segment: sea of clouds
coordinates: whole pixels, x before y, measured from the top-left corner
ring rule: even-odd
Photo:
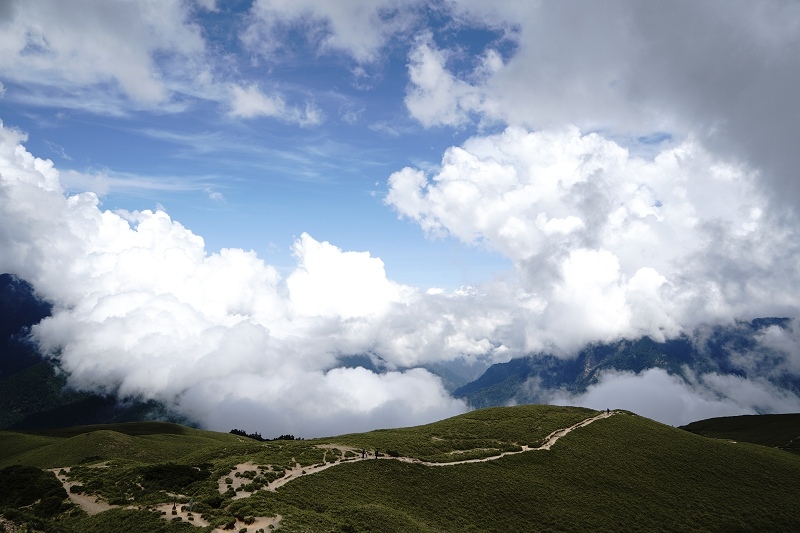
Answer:
[[[285,433],[310,436],[427,422],[468,410],[448,394],[439,378],[416,365],[457,359],[497,361],[543,351],[570,358],[583,344],[649,335],[659,340],[705,327],[764,316],[798,317],[800,271],[797,211],[800,152],[796,145],[800,83],[800,4],[784,2],[680,1],[667,4],[616,2],[442,2],[437,8],[453,28],[477,28],[501,33],[467,67],[453,68],[463,54],[426,29],[420,2],[332,2],[258,0],[247,10],[239,41],[251,57],[274,62],[285,31],[306,29],[322,54],[342,54],[362,73],[378,64],[390,42],[407,46],[408,83],[403,100],[409,116],[422,128],[474,128],[472,138],[448,149],[435,169],[403,168],[388,176],[385,204],[433,238],[444,237],[504,253],[514,267],[488,283],[449,292],[406,286],[387,278],[382,261],[367,251],[347,251],[303,233],[292,245],[297,265],[284,277],[254,252],[234,248],[208,253],[201,238],[162,211],[104,211],[95,192],[66,193],[57,167],[27,151],[23,132],[0,128],[0,270],[26,279],[55,310],[32,331],[33,339],[66,371],[72,387],[159,400],[214,429],[246,428],[267,435]],[[114,117],[139,108],[180,114],[192,97],[217,102],[229,119],[273,118],[304,126],[319,124],[323,115],[312,105],[295,107],[228,73],[193,16],[218,10],[217,2],[93,3],[91,9],[77,9],[74,1],[0,3],[0,64],[7,79],[29,90],[20,102],[78,109]],[[627,408],[672,424],[720,414],[800,410],[798,397],[758,378],[705,375],[677,379],[657,369],[636,375],[614,372],[578,398],[552,391],[552,401]],[[797,322],[785,329],[770,327],[759,338],[779,369],[795,377],[800,370]],[[384,360],[387,372],[338,367],[337,357],[363,353]],[[763,352],[734,354],[740,368],[755,368]]]
[[[408,167],[390,176],[386,203],[431,234],[445,234],[500,250],[514,262],[514,271],[485,285],[452,291],[426,291],[387,280],[382,261],[366,252],[345,251],[303,233],[293,245],[296,267],[285,279],[253,252],[234,248],[208,253],[201,238],[161,211],[115,212],[101,209],[95,193],[64,194],[55,165],[26,151],[22,133],[5,127],[0,130],[0,269],[30,281],[40,296],[55,305],[52,315],[33,328],[33,337],[69,376],[70,385],[81,389],[159,400],[212,428],[245,427],[310,436],[426,422],[463,412],[468,406],[448,395],[439,378],[416,365],[478,356],[499,362],[514,356],[545,351],[569,358],[585,343],[648,335],[661,340],[705,323],[729,323],[735,319],[797,314],[797,298],[786,286],[799,282],[795,232],[759,193],[754,171],[716,159],[691,140],[662,152],[651,160],[633,157],[619,145],[596,134],[583,135],[577,128],[535,132],[510,128],[500,134],[476,137],[448,151],[434,176]],[[760,381],[733,386],[726,377],[701,376],[690,384],[653,371],[640,375],[608,375],[582,397],[565,399],[554,393],[553,401],[631,407],[676,423],[704,414],[800,409],[798,398]],[[763,340],[785,357],[785,367],[795,373],[800,366],[794,329],[771,328]],[[337,368],[339,355],[366,354],[382,358],[390,370],[380,374],[363,368]],[[673,401],[642,402],[637,387],[656,388]],[[739,392],[752,389],[771,401],[757,401]]]

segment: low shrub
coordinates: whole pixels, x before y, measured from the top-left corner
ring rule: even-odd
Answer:
[[[46,517],[53,516],[61,511],[63,500],[67,498],[67,494],[62,485],[57,479],[53,473],[30,466],[15,465],[0,470],[0,507],[20,508],[32,505],[38,502],[33,508],[35,514]]]

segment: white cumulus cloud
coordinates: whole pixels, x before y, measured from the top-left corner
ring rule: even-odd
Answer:
[[[431,176],[409,167],[391,175],[386,200],[400,215],[415,221],[430,237],[452,237],[500,251],[514,262],[518,285],[538,301],[534,308],[513,311],[527,318],[523,350],[560,349],[571,351],[585,343],[646,335],[661,339],[703,322],[724,322],[739,318],[796,314],[799,301],[785,290],[786,280],[800,281],[793,217],[771,203],[758,180],[758,173],[739,163],[722,160],[705,150],[701,143],[691,139],[648,158],[633,156],[622,146],[596,133],[584,134],[576,127],[533,132],[511,126],[500,134],[472,137],[461,146],[447,149],[440,167]]]
[[[263,116],[276,118],[303,126],[319,124],[322,120],[321,111],[311,104],[307,104],[304,109],[288,106],[281,96],[267,96],[255,84],[244,87],[234,84],[230,86],[231,93],[230,116],[241,118],[252,118]]]
[[[800,193],[795,176],[800,156],[794,145],[794,129],[800,118],[800,110],[795,104],[795,96],[800,90],[800,4],[775,0],[752,2],[744,0],[679,1],[668,3],[631,3],[618,0],[588,4],[576,1],[506,2],[493,3],[459,0],[449,3],[454,18],[466,27],[483,27],[500,32],[513,46],[479,75],[449,69],[442,59],[452,52],[443,45],[410,51],[407,105],[410,114],[426,126],[461,123],[467,110],[478,115],[478,121],[491,120],[532,129],[553,129],[572,123],[585,130],[600,130],[623,136],[645,136],[664,131],[679,139],[694,135],[712,152],[739,157],[760,170],[774,197],[786,205],[797,205]],[[428,84],[434,74],[442,83],[438,89]],[[495,43],[488,43],[486,52],[494,51]]]
[[[111,83],[140,106],[153,107],[170,99],[170,80],[176,71],[192,77],[201,70],[197,63],[205,55],[205,44],[198,27],[189,20],[190,14],[187,3],[179,0],[168,0],[161,2],[119,2],[60,0],[44,0],[32,2],[9,0],[0,17],[0,69],[7,80],[65,92],[89,86],[101,87]],[[156,53],[170,59],[169,69],[154,60]]]
[[[411,115],[425,126],[458,126],[468,121],[472,112],[479,111],[481,106],[481,92],[465,81],[458,79],[446,69],[447,52],[436,48],[429,35],[425,35],[418,40],[417,45],[410,55],[409,70],[410,88],[405,98],[405,103]]]
[[[224,249],[217,253],[206,253],[203,240],[161,211],[103,212],[94,193],[65,195],[52,162],[33,157],[22,145],[23,134],[3,128],[0,134],[0,269],[28,280],[40,295],[54,304],[53,315],[34,327],[33,338],[68,374],[72,386],[164,401],[215,429],[226,430],[231,425],[259,429],[266,434],[290,431],[303,435],[420,423],[463,412],[467,406],[448,396],[439,379],[425,370],[391,371],[379,375],[360,369],[333,369],[339,354],[367,353],[376,346],[382,317],[392,305],[416,298],[416,291],[387,280],[380,260],[366,253],[346,252],[303,234],[294,246],[299,267],[285,280],[251,251]]]
[[[280,47],[280,35],[285,28],[293,25],[302,28],[311,42],[316,44],[321,51],[344,51],[360,64],[375,61],[381,49],[391,36],[408,28],[414,18],[408,7],[419,3],[413,0],[394,1],[350,0],[332,0],[325,2],[317,2],[313,0],[256,0],[251,8],[249,25],[242,35],[243,42],[252,49],[269,56]]]

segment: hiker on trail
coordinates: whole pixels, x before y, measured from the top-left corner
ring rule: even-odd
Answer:
[[[375,452],[375,459],[377,459],[379,454],[378,455],[378,450],[376,447]]]
[[[366,452],[365,448],[362,448],[362,459],[366,458]]]
[[[607,414],[610,414],[610,411],[607,407]]]

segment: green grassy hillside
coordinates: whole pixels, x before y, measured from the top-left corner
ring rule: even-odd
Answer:
[[[257,442],[228,434],[194,429],[175,424],[159,422],[135,422],[120,424],[108,424],[39,431],[35,433],[23,433],[0,431],[0,467],[16,464],[36,466],[40,468],[51,468],[115,460],[130,460],[148,464],[169,461],[198,460],[243,453],[260,447]]]
[[[45,435],[0,433],[0,466],[21,464],[39,467],[73,467],[68,475],[81,491],[120,507],[91,516],[65,502],[58,515],[42,515],[34,507],[11,510],[0,501],[0,513],[18,523],[38,524],[42,531],[61,531],[65,533],[178,531],[207,532],[215,525],[234,524],[234,517],[281,515],[280,531],[400,532],[535,531],[800,531],[800,513],[794,503],[800,491],[800,457],[754,444],[710,439],[624,412],[595,421],[560,438],[549,450],[531,450],[484,462],[445,464],[472,458],[488,458],[540,445],[551,432],[571,426],[598,413],[584,409],[548,406],[521,406],[480,410],[425,426],[301,441],[256,442],[226,434],[210,433],[172,425],[82,428]],[[220,479],[231,478],[234,465],[249,463],[248,492],[289,473],[296,462],[301,464],[290,480],[275,491],[259,490],[244,498],[232,500],[233,487],[220,494]],[[194,512],[211,522],[207,528],[193,527],[182,521],[165,521],[149,509],[161,502],[171,502],[175,493],[184,506],[191,500]],[[382,459],[361,460],[350,448],[380,449]],[[0,469],[0,487],[9,474]],[[341,463],[322,471],[321,464]]]
[[[558,408],[528,405],[513,408],[499,407],[482,409],[431,424],[409,428],[378,430],[362,434],[345,435],[336,437],[336,442],[373,451],[377,448],[384,452],[393,451],[402,456],[414,457],[425,461],[444,462],[497,455],[499,451],[510,451],[518,449],[521,445],[538,446],[547,435],[560,428],[567,427],[595,414],[593,410],[582,408]]]
[[[777,448],[794,453],[800,454],[800,413],[792,414],[748,415],[715,418],[697,421],[680,428],[701,435],[714,438],[754,443]]]

